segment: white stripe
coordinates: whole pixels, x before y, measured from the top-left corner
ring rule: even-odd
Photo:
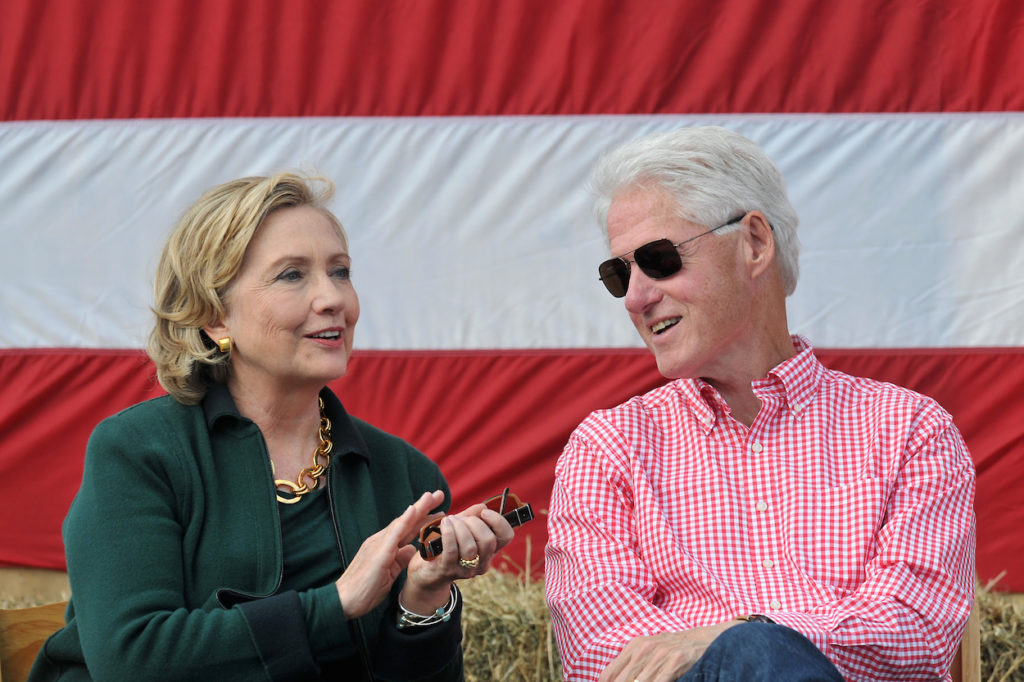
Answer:
[[[356,346],[365,349],[457,349],[636,346],[639,342],[619,302],[607,296],[594,274],[606,251],[584,190],[589,167],[600,150],[631,137],[684,125],[725,124],[759,141],[780,164],[801,218],[802,278],[790,307],[790,326],[822,347],[1024,346],[1024,215],[1016,200],[1024,194],[1024,114],[794,115],[129,120],[0,123],[0,270],[3,274],[0,347],[141,347],[149,326],[150,283],[157,251],[176,217],[207,187],[238,176],[298,167],[319,169],[339,184],[334,208],[350,233],[362,313]]]

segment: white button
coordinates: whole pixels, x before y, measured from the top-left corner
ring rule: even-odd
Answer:
[[[704,418],[704,422],[707,426],[712,424],[714,420],[713,416],[709,415]]]
[[[767,508],[767,503],[763,501],[760,501],[756,503],[755,507],[757,511],[765,511]]]
[[[771,568],[774,566],[774,562],[770,559],[764,559],[766,560],[762,561],[762,566],[765,568]]]
[[[799,403],[793,403],[791,407],[794,412],[799,412],[803,409],[803,405]]]
[[[760,453],[763,449],[762,445],[758,442],[754,442],[751,446],[751,450],[756,453]]]
[[[776,610],[780,609],[782,605],[780,601],[775,599],[774,599],[772,600],[771,600],[769,605],[771,609]]]

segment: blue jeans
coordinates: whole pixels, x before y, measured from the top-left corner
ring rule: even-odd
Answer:
[[[843,682],[842,676],[827,658],[807,639],[797,631],[777,624],[753,622],[730,628],[716,638],[691,670],[679,678],[676,682]]]

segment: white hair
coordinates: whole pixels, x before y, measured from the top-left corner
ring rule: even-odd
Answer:
[[[595,213],[602,228],[607,234],[607,216],[613,200],[627,190],[645,186],[660,188],[675,200],[680,218],[712,228],[722,224],[748,211],[759,210],[764,213],[773,229],[780,270],[787,296],[794,292],[799,272],[799,243],[796,231],[799,219],[787,195],[784,179],[776,164],[756,143],[742,135],[722,127],[709,126],[685,128],[670,132],[650,135],[628,142],[609,151],[600,158],[592,171],[590,185],[595,197]],[[716,235],[729,232],[738,227],[721,230]]]

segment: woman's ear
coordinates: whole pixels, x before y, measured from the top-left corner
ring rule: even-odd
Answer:
[[[226,325],[225,326],[221,320],[213,324],[206,325],[201,328],[211,340],[215,342],[220,338],[230,336],[230,333]]]

